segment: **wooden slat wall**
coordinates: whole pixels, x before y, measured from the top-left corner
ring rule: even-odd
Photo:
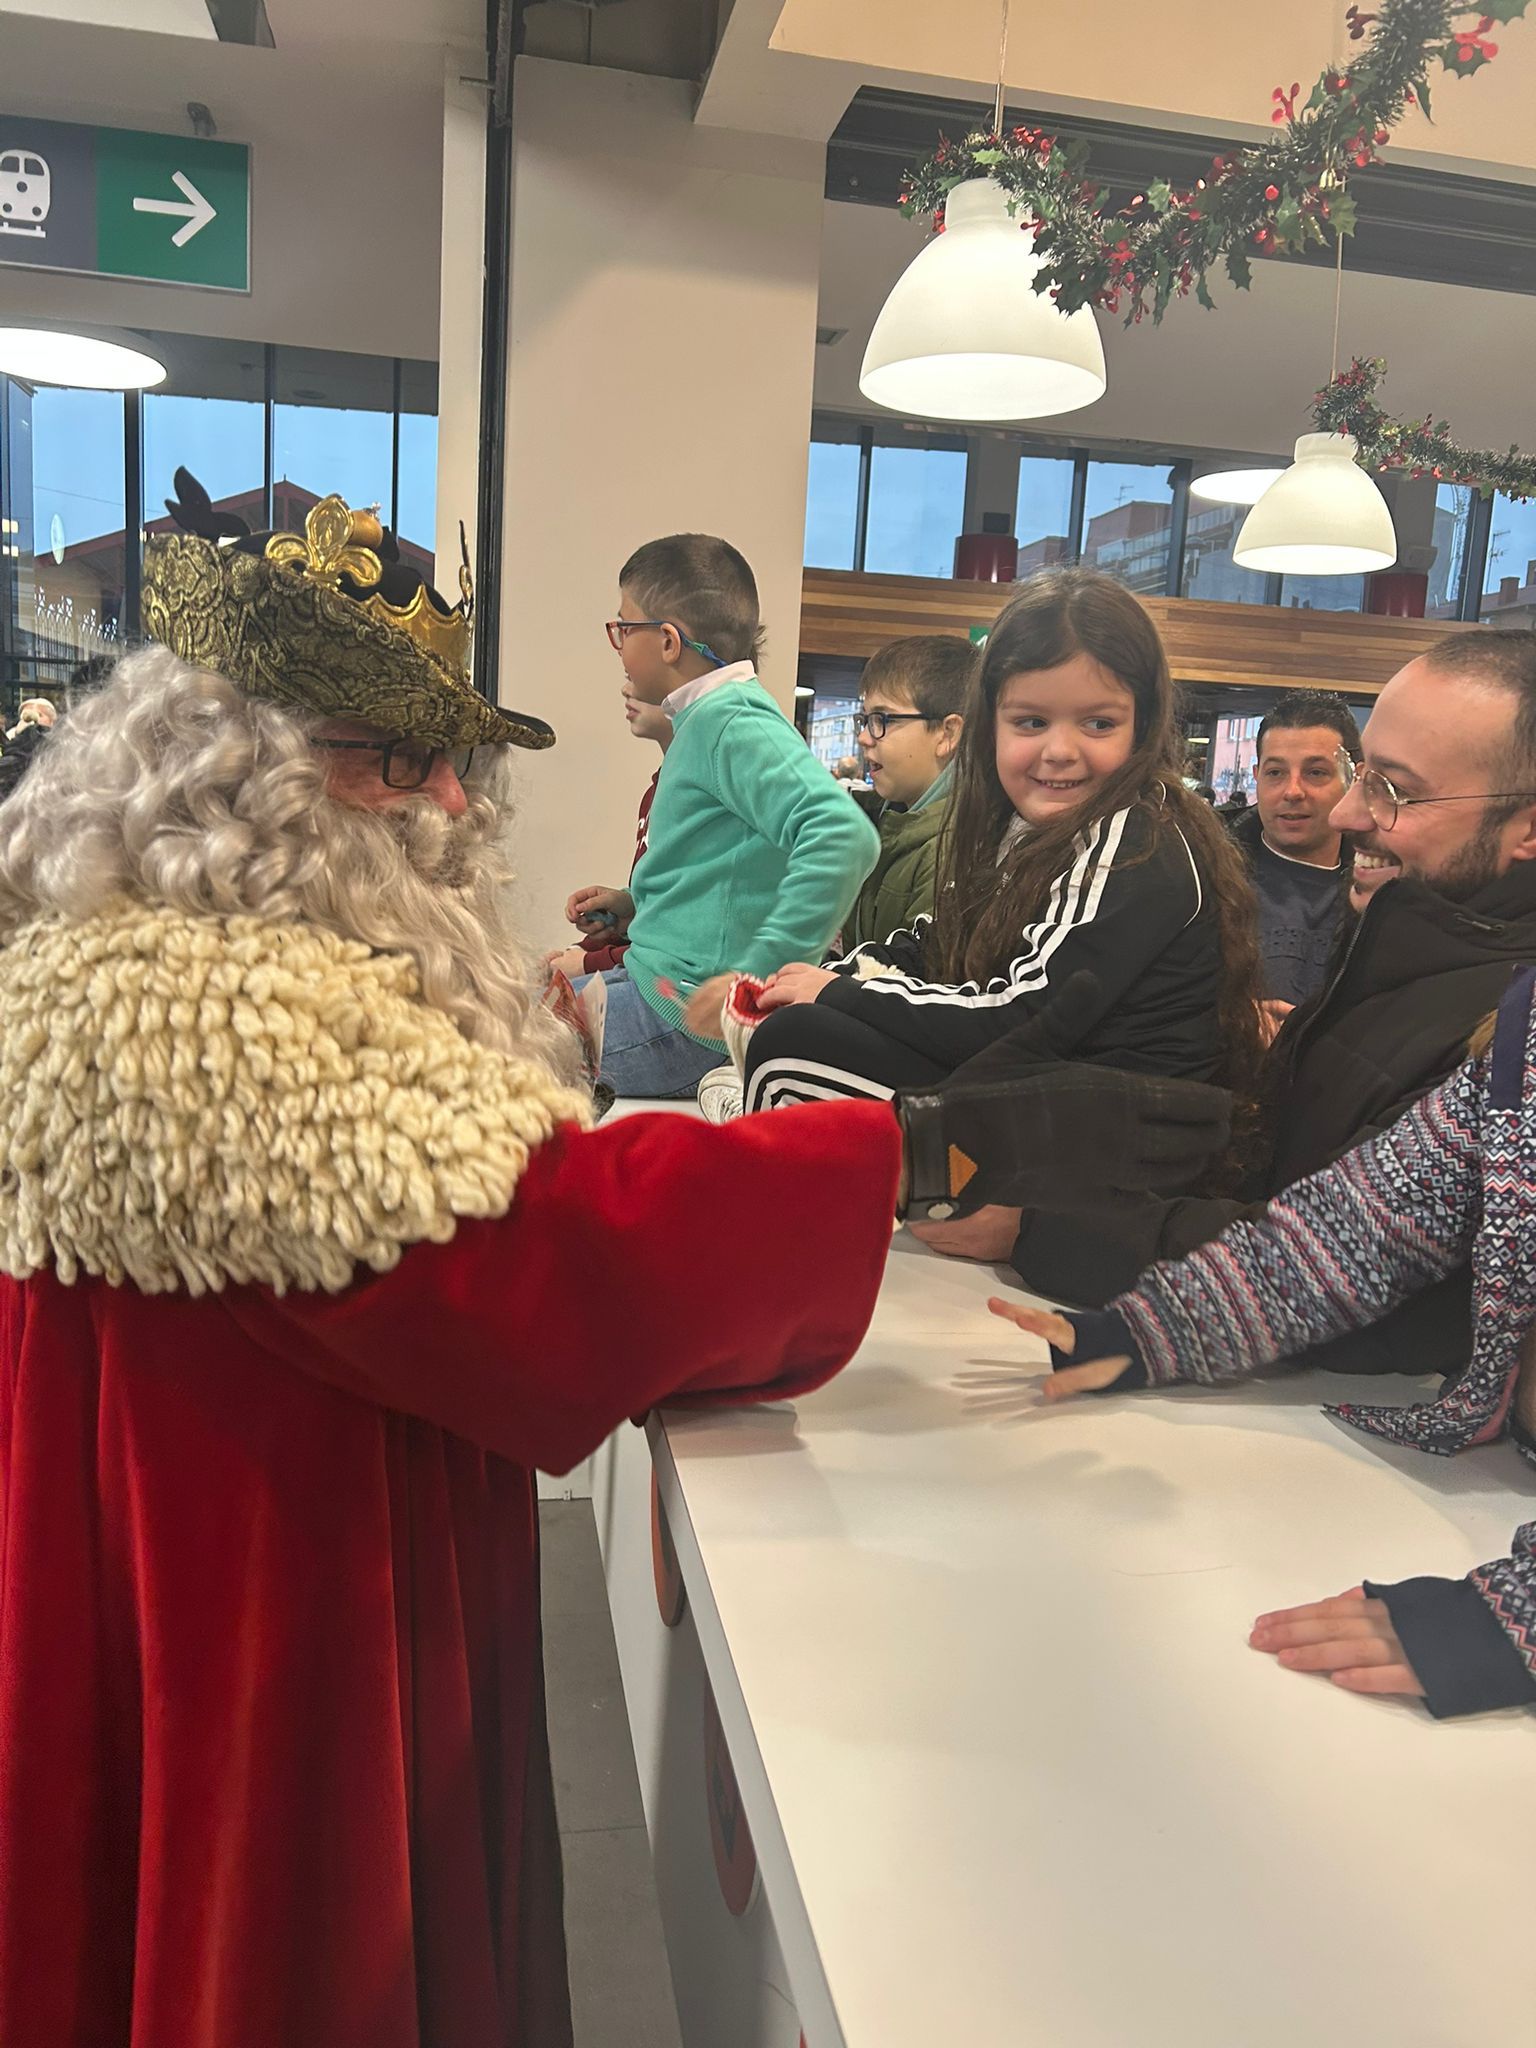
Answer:
[[[1162,634],[1176,678],[1190,683],[1282,689],[1301,686],[1332,688],[1353,696],[1372,695],[1403,665],[1448,632],[1465,629],[1440,622],[1168,598],[1144,599]],[[802,654],[866,658],[891,639],[909,634],[967,631],[994,618],[1011,593],[1005,585],[810,569],[804,575],[800,644]]]

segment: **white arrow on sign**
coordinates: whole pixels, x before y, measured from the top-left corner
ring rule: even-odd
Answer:
[[[172,237],[173,246],[182,247],[216,217],[216,210],[186,175],[178,171],[172,173],[172,183],[184,194],[184,201],[162,200],[136,196],[133,201],[134,211],[185,217],[184,223]]]

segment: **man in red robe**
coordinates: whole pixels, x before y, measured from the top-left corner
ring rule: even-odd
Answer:
[[[146,565],[146,618],[165,645],[126,660],[104,695],[61,728],[0,831],[0,1752],[0,2042],[18,2048],[543,2048],[569,2042],[558,1853],[544,1725],[534,1467],[563,1472],[660,1399],[770,1398],[813,1388],[849,1357],[865,1328],[889,1241],[900,1143],[890,1110],[826,1110],[719,1131],[679,1118],[639,1118],[596,1132],[570,1037],[536,1005],[501,914],[500,757],[548,730],[485,705],[461,674],[467,620],[393,563],[376,521],[327,500],[304,536],[223,536],[188,478],[179,480],[194,535],[155,544]],[[572,1316],[598,1274],[612,1314]]]
[[[596,1132],[572,1037],[539,1006],[503,914],[506,748],[549,744],[548,728],[485,704],[464,677],[469,615],[396,562],[375,519],[325,499],[301,536],[234,532],[182,471],[179,535],[146,551],[144,618],[161,645],[124,661],[107,690],[69,718],[0,818],[0,2042],[7,2048],[564,2048],[571,2038],[540,1652],[535,1467],[564,1472],[657,1401],[769,1399],[815,1388],[852,1355],[870,1315],[892,1226],[903,1128],[886,1104],[821,1104],[722,1128],[647,1116]],[[904,1106],[909,1196],[932,1213],[1034,1192],[977,1169],[982,1139],[1016,1159],[1048,1157],[1054,1083]],[[1215,1092],[1164,1085],[1170,1171],[1224,1142],[1225,1110]],[[1157,1185],[1158,1161],[1134,1160],[1130,1185]],[[605,1314],[580,1318],[598,1276]]]

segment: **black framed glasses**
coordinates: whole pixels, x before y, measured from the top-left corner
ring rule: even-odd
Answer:
[[[1401,795],[1389,778],[1380,771],[1361,764],[1350,764],[1348,755],[1341,755],[1341,761],[1353,768],[1347,789],[1358,789],[1372,822],[1378,830],[1387,833],[1394,828],[1401,810],[1413,806],[1467,801],[1490,802],[1523,799],[1536,800],[1536,790],[1473,793],[1443,796],[1409,797]]]
[[[722,667],[728,665],[707,644],[689,637],[673,620],[647,620],[633,621],[614,619],[605,622],[605,629],[611,646],[617,651],[622,651],[626,635],[634,630],[657,629],[670,625],[684,645],[706,659]]]
[[[477,750],[474,746],[454,749],[434,748],[421,741],[409,738],[382,741],[317,738],[311,744],[323,750],[372,752],[380,756],[380,775],[386,786],[403,792],[424,787],[440,759],[446,759],[461,784],[467,777]]]
[[[923,713],[902,714],[877,710],[859,712],[853,722],[855,735],[866,731],[871,740],[877,742],[883,740],[891,726],[909,722],[932,723]]]

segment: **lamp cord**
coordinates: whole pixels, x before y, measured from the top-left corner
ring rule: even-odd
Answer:
[[[1002,0],[1000,41],[998,59],[998,79],[994,111],[993,132],[1001,139],[1003,125],[1007,50],[1009,26],[1009,16],[1011,0]]]
[[[1339,365],[1339,339],[1342,290],[1343,242],[1342,234],[1335,228],[1336,252],[1334,308],[1330,384],[1337,378]]]

